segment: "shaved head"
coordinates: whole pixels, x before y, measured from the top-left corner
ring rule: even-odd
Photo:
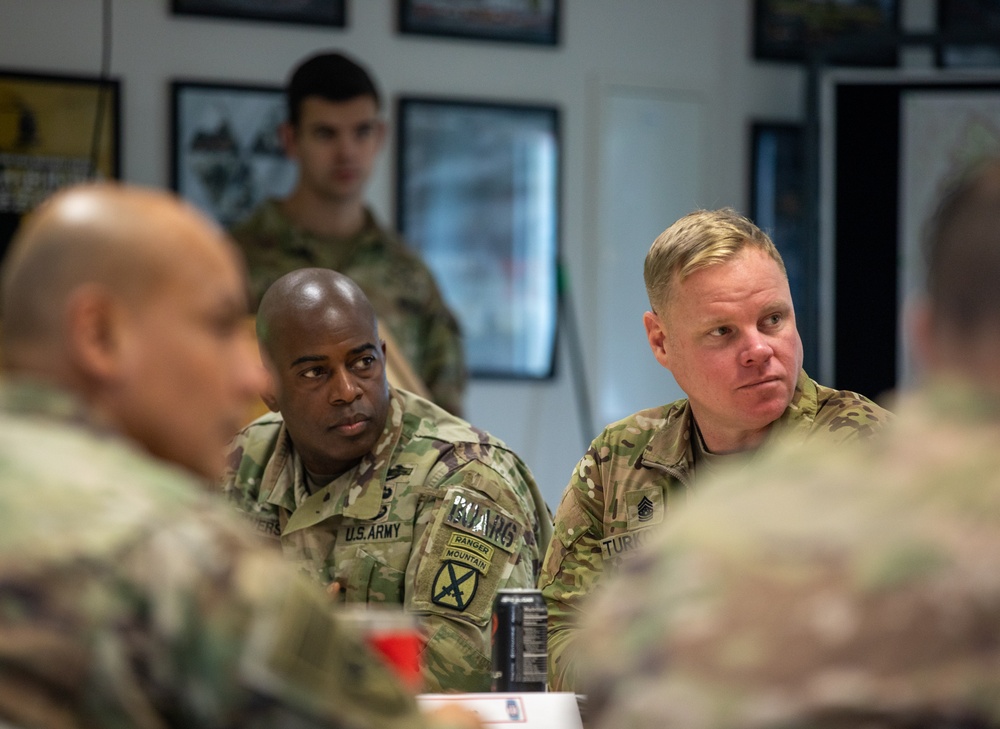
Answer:
[[[210,224],[177,200],[158,192],[109,184],[79,186],[53,196],[27,217],[14,239],[3,268],[1,311],[3,322],[0,355],[5,369],[45,366],[36,358],[62,346],[65,333],[65,309],[74,292],[85,286],[102,288],[134,306],[153,293],[174,269],[170,260],[185,254],[193,245],[192,234],[203,237]],[[222,231],[216,231],[220,248],[224,244]]]
[[[291,323],[306,323],[316,320],[326,312],[334,311],[344,318],[370,323],[373,333],[377,338],[377,318],[373,307],[360,287],[349,277],[333,270],[321,268],[303,268],[289,273],[278,279],[265,293],[261,300],[257,316],[257,334],[264,356],[273,360],[277,343],[277,335],[286,330]]]
[[[221,473],[226,446],[267,381],[246,330],[247,303],[245,274],[237,250],[218,226],[174,195],[151,189],[106,183],[74,186],[53,195],[26,219],[15,237],[0,276],[0,365],[9,376],[40,380],[78,395],[96,416],[162,458],[214,479]]]
[[[257,331],[263,359],[271,373],[275,391],[264,398],[271,409],[281,412],[289,435],[308,473],[332,479],[353,467],[374,448],[386,426],[390,405],[390,392],[385,371],[385,344],[379,339],[376,315],[364,292],[348,277],[329,269],[309,268],[294,271],[277,280],[264,294],[257,313]]]

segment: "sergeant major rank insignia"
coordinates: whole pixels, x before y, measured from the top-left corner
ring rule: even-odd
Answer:
[[[644,496],[637,506],[637,514],[639,522],[647,522],[654,516],[654,507],[652,501],[646,496]]]
[[[633,530],[659,523],[663,518],[665,503],[663,492],[659,486],[640,489],[633,492],[629,492],[624,495],[626,504],[626,530]]]

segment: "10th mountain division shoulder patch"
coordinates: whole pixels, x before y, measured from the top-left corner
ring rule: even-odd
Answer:
[[[480,573],[474,567],[454,561],[444,561],[433,582],[431,599],[433,603],[460,611],[466,610],[472,602],[478,589]]]

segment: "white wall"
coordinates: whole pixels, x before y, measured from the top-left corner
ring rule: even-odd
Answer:
[[[701,206],[746,208],[749,121],[802,119],[803,72],[794,65],[752,61],[749,0],[563,0],[562,44],[550,47],[398,35],[395,30],[395,0],[349,0],[349,26],[344,29],[172,16],[168,0],[113,0],[112,74],[122,80],[122,174],[127,181],[166,187],[169,181],[169,81],[176,78],[280,84],[295,61],[318,48],[339,47],[372,67],[388,100],[407,92],[558,104],[562,111],[563,150],[562,249],[568,268],[573,308],[580,327],[595,430],[629,412],[612,412],[599,395],[608,381],[627,378],[633,398],[638,392],[643,406],[659,404],[679,396],[670,374],[650,364],[641,324],[641,295],[611,296],[603,262],[619,253],[641,282],[642,259],[653,237],[675,219],[674,210],[651,222],[649,203],[635,223],[608,235],[608,214],[598,203],[610,194],[603,184],[602,142],[613,136],[608,102],[627,87],[643,98],[697,99],[703,121],[696,190],[674,169],[662,169],[662,191],[618,189],[619,213],[633,199],[654,200],[678,187]],[[553,509],[574,465],[595,432],[582,433],[565,340],[561,343],[558,377],[546,382],[472,381],[467,403],[467,418],[508,441],[533,469]],[[96,75],[101,63],[101,0],[0,0],[0,68],[54,73]],[[370,189],[372,204],[387,223],[393,220],[393,149],[389,146]],[[690,139],[668,139],[662,151],[664,156],[691,143]],[[649,186],[649,170],[639,177]]]

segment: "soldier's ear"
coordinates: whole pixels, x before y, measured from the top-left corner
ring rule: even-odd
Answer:
[[[276,385],[274,376],[269,367],[266,367],[266,383],[261,393],[261,399],[271,412],[279,412],[276,390]]]
[[[667,334],[660,316],[651,311],[646,311],[643,316],[643,322],[646,332],[648,342],[654,357],[660,365],[669,370],[671,369],[671,361],[667,345]]]
[[[71,293],[66,301],[65,314],[67,356],[74,369],[86,379],[95,383],[106,383],[115,380],[121,372],[124,331],[124,310],[112,294],[97,284],[86,284]]]

